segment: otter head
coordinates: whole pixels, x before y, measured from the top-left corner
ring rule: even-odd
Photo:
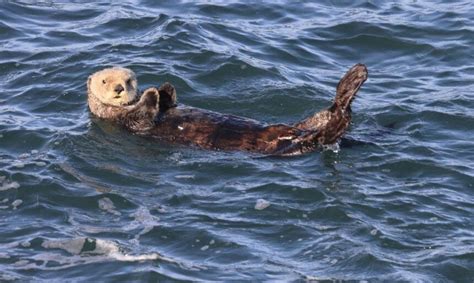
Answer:
[[[100,103],[111,106],[122,106],[129,105],[137,99],[137,80],[134,72],[128,69],[119,67],[114,67],[112,68],[108,68],[97,72],[90,76],[87,83],[88,93],[91,99],[96,99]]]

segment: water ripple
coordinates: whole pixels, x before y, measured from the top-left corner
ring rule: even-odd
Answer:
[[[0,3],[0,85],[3,95],[0,99],[0,243],[0,281],[44,281],[54,278],[87,281],[167,281],[171,280],[270,281],[354,280],[369,281],[470,281],[474,278],[473,201],[474,172],[472,80],[474,73],[469,46],[473,46],[473,5],[468,1],[447,2],[399,1],[320,1],[316,3],[260,3],[201,1],[166,1],[130,0],[117,3],[70,3],[21,1]],[[292,158],[264,157],[235,152],[211,152],[142,139],[89,115],[85,100],[86,76],[104,67],[120,65],[134,69],[142,89],[169,81],[177,87],[179,102],[216,111],[245,116],[272,123],[292,123],[330,105],[340,76],[357,61],[368,65],[370,77],[353,104],[353,124],[339,148]]]

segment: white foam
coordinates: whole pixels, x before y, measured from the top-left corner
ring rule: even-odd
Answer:
[[[131,215],[135,218],[135,221],[143,226],[144,226],[144,230],[150,231],[154,226],[158,226],[159,224],[159,217],[157,217],[151,214],[149,210],[145,207],[139,207],[137,211]]]
[[[12,202],[12,205],[14,210],[23,203],[23,200],[19,199],[16,199],[16,200]]]
[[[105,197],[103,198],[98,200],[98,202],[99,208],[105,211],[115,215],[119,216],[122,214],[118,211],[117,211],[113,203],[109,198]]]
[[[157,211],[161,213],[166,213],[167,211],[165,207],[163,206],[158,206],[160,207],[156,208]]]
[[[17,160],[13,162],[12,166],[16,168],[23,168],[25,167],[25,163],[22,162],[18,160]]]
[[[108,255],[113,254],[120,253],[120,249],[118,245],[115,242],[106,240],[96,239],[95,242],[95,249],[91,251],[86,252],[86,253],[97,254],[101,254]],[[88,242],[92,241],[94,240],[88,239],[87,240]]]
[[[4,191],[12,189],[18,189],[20,186],[18,182],[4,182],[6,183],[2,183],[2,185],[0,187],[0,191]]]
[[[20,261],[16,261],[16,262],[12,264],[17,267],[22,266],[24,266],[30,263],[29,262],[28,260],[18,260]]]
[[[103,261],[107,260],[128,261],[138,261],[161,260],[173,263],[177,263],[173,260],[162,256],[158,253],[154,252],[154,253],[134,255],[126,254],[122,252],[118,244],[112,241],[107,240],[86,238],[80,237],[80,238],[53,240],[46,240],[42,243],[42,247],[48,249],[62,249],[74,256],[83,256],[81,255],[96,256],[89,261]],[[82,251],[85,244],[94,246],[93,250]],[[54,258],[48,259],[61,262],[61,260]],[[62,261],[71,263],[71,260],[64,260]]]
[[[327,279],[326,278],[322,278],[314,276],[308,275],[304,275],[302,274],[306,282],[319,282],[325,280],[332,281]]]
[[[28,153],[25,153],[21,154],[17,157],[20,159],[25,159],[30,157],[30,154]]]
[[[136,212],[132,213],[131,216],[133,216],[137,222],[147,225],[153,225],[157,224],[160,219],[158,218],[160,217],[153,216],[150,212],[146,207],[139,207]]]
[[[135,255],[121,254],[116,253],[109,255],[112,256],[110,257],[119,261],[150,261],[154,260],[163,259],[160,254],[156,253],[147,254],[139,255]]]
[[[94,239],[82,237],[78,238],[71,239],[51,240],[47,240],[42,243],[42,248],[56,249],[60,249],[64,250],[73,255],[78,255],[82,254],[87,255],[108,255],[121,252],[119,246],[115,243],[111,241],[99,239]],[[81,252],[86,244],[89,245],[93,245],[95,249]]]
[[[194,179],[195,177],[195,175],[176,175],[175,178],[180,179]]]
[[[62,249],[66,251],[71,254],[78,255],[81,251],[85,242],[86,238],[78,238],[74,239],[52,240],[46,240],[40,245],[44,248],[51,249]]]
[[[9,259],[11,256],[5,253],[0,253],[0,259]]]
[[[261,210],[265,209],[270,206],[270,202],[264,199],[258,199],[256,202],[254,209],[255,208],[257,210]]]
[[[322,145],[323,152],[324,151],[334,151],[332,152],[337,153],[341,150],[340,149],[339,143],[333,143],[335,144],[326,145]]]

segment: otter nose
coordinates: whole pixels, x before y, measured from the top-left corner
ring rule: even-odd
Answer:
[[[118,84],[114,89],[114,91],[118,94],[120,94],[123,90],[124,92],[124,87],[120,84]]]

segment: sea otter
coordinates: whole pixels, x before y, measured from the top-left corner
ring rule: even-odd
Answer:
[[[171,84],[165,83],[158,88],[153,87],[145,90],[141,96],[138,95],[136,76],[131,70],[119,67],[108,68],[95,73],[90,76],[87,83],[88,103],[91,112],[99,118],[109,120],[122,126],[133,133],[158,139],[163,141],[197,146],[204,149],[221,150],[240,150],[271,155],[296,155],[316,150],[323,145],[335,144],[345,132],[351,122],[351,104],[357,92],[368,77],[367,68],[362,64],[355,64],[343,77],[337,86],[335,100],[331,106],[293,125],[279,124],[270,125],[257,121],[232,115],[223,114],[201,109],[177,104],[176,90]]]

